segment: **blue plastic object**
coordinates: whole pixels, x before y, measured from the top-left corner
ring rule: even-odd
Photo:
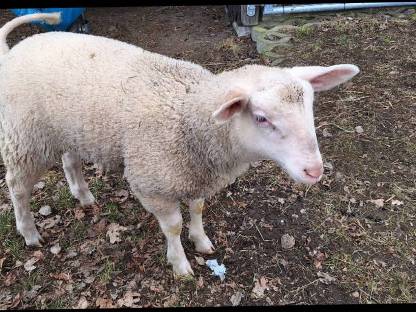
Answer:
[[[37,24],[47,31],[65,31],[69,29],[76,19],[84,13],[85,8],[32,8],[28,9],[10,9],[15,15],[19,16],[36,13],[44,13],[61,12],[61,23],[56,25],[49,25],[43,22],[33,22],[33,24]]]

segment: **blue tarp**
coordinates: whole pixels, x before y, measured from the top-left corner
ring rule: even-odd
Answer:
[[[61,12],[61,23],[57,25],[49,25],[43,22],[33,22],[33,24],[37,24],[47,31],[66,31],[74,22],[85,10],[85,8],[31,8],[29,9],[10,9],[14,14],[18,16],[36,13],[42,13]]]

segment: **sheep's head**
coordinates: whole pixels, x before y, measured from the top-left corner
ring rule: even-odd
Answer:
[[[358,67],[354,65],[345,64],[326,67],[315,66],[305,67],[297,67],[281,69],[255,65],[248,66],[235,70],[231,85],[223,102],[212,115],[219,122],[231,122],[231,128],[248,160],[271,159],[277,162],[295,181],[308,184],[314,184],[321,179],[323,172],[322,158],[319,149],[314,126],[313,107],[314,91],[322,91],[330,89],[349,80],[359,72]],[[230,75],[232,71],[224,75]]]

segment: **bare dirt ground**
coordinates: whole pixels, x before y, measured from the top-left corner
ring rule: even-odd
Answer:
[[[297,30],[294,44],[282,66],[354,63],[363,71],[350,82],[338,89],[319,94],[316,100],[316,128],[325,164],[325,176],[319,184],[311,187],[296,184],[272,162],[260,162],[232,185],[208,201],[205,216],[206,231],[216,247],[216,253],[209,257],[197,254],[187,239],[187,227],[183,232],[183,245],[195,272],[194,279],[175,280],[165,257],[165,241],[156,221],[129,193],[126,183],[119,176],[103,176],[91,165],[86,163],[85,174],[101,206],[83,210],[71,196],[59,164],[42,179],[43,183],[34,191],[31,204],[41,233],[47,242],[43,248],[27,248],[16,233],[13,214],[4,180],[4,167],[0,171],[0,308],[48,308],[141,306],[139,307],[307,304],[416,302],[416,178],[415,144],[416,112],[416,15],[388,16],[381,11],[370,15],[353,17],[340,14],[319,26]],[[111,8],[87,9],[92,33],[130,42],[149,50],[199,63],[216,72],[252,63],[268,63],[256,54],[255,45],[248,39],[236,38],[227,23],[223,7],[144,8]],[[227,268],[225,281],[213,276],[200,257],[205,260],[215,258]],[[22,26],[10,35],[11,45],[40,30],[34,26]],[[107,235],[111,223],[126,227],[119,229],[121,240],[112,244]],[[285,233],[294,239],[294,246],[284,249],[280,240]],[[46,217],[37,213],[44,204],[52,207],[52,214]],[[0,25],[13,16],[2,9]]]

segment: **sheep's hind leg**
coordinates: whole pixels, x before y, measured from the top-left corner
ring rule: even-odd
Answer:
[[[196,251],[202,253],[207,254],[211,254],[214,252],[214,248],[210,240],[205,233],[204,228],[203,230],[202,214],[204,206],[204,199],[198,199],[196,200],[190,201],[189,205],[190,217],[191,217],[189,231],[189,239],[194,242]]]
[[[17,229],[20,234],[24,237],[27,246],[42,246],[41,243],[43,240],[36,228],[33,215],[30,210],[30,205],[29,205],[31,193],[34,185],[37,181],[41,174],[39,173],[35,173],[15,167],[14,169],[7,168],[6,179],[14,209]]]
[[[66,179],[69,185],[72,195],[80,201],[81,206],[87,206],[91,205],[95,203],[95,199],[93,195],[90,191],[82,173],[82,162],[78,154],[74,152],[65,152],[62,157],[63,167],[65,174]]]
[[[182,217],[179,206],[179,203],[175,202],[171,202],[159,199],[151,198],[139,198],[145,209],[155,215],[167,240],[167,258],[169,263],[172,264],[173,268],[175,274],[180,276],[194,274],[189,262],[186,257],[181,241],[180,236],[182,229]]]

